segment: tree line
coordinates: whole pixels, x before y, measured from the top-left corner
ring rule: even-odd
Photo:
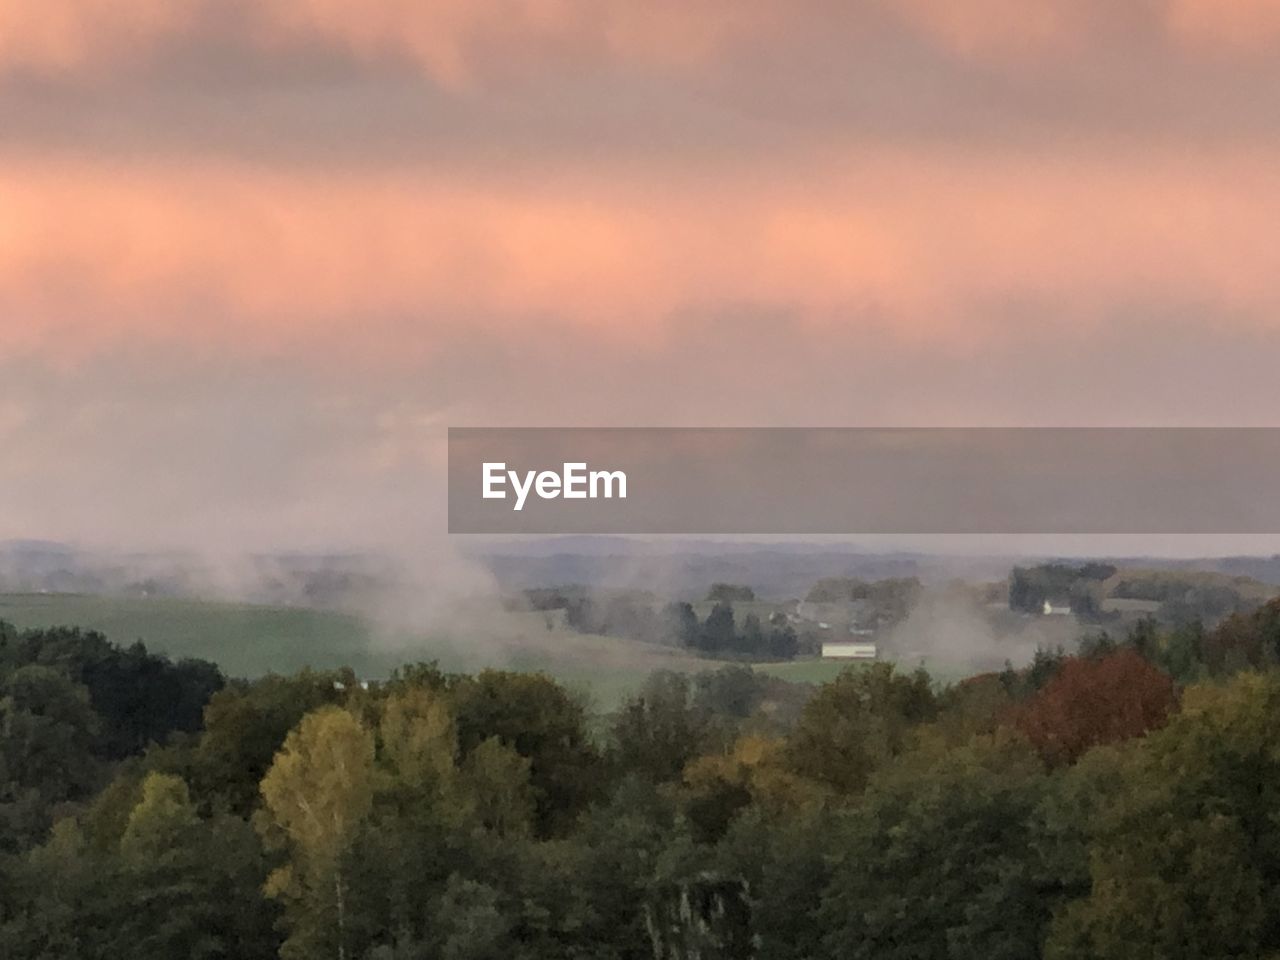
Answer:
[[[547,588],[525,591],[524,600],[532,609],[546,612],[563,610],[565,626],[579,632],[622,637],[630,640],[678,646],[712,658],[755,660],[787,660],[795,657],[801,645],[795,630],[781,612],[762,620],[758,613],[748,612],[739,623],[732,602],[749,602],[755,595],[748,587],[716,583],[707,595],[715,602],[705,618],[699,618],[693,604],[682,600],[660,603],[651,594],[624,591],[596,596],[576,588]]]

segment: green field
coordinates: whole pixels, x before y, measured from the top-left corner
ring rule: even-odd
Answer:
[[[322,610],[189,600],[117,598],[74,594],[0,594],[0,618],[22,629],[66,625],[98,630],[122,646],[141,639],[148,648],[174,658],[197,657],[214,661],[230,676],[256,677],[270,672],[291,673],[306,667],[325,670],[349,665],[361,678],[380,679],[402,664],[434,659],[447,670],[472,671],[487,667],[545,671],[588,695],[603,708],[616,703],[654,670],[665,668],[692,672],[713,667],[714,663],[659,646],[548,628],[541,614],[506,614],[494,621],[482,620],[450,632],[418,633],[381,630],[362,617]]]
[[[97,630],[122,646],[141,639],[148,648],[174,658],[195,657],[214,661],[230,676],[256,677],[268,673],[291,673],[307,667],[321,670],[349,666],[362,678],[381,679],[399,666],[413,661],[436,660],[447,670],[472,671],[489,667],[546,671],[607,710],[636,688],[652,670],[663,669],[693,672],[716,668],[718,662],[695,657],[674,649],[611,637],[582,634],[557,627],[548,630],[545,616],[536,613],[503,615],[497,622],[479,620],[463,629],[419,633],[382,631],[362,617],[332,611],[193,600],[120,598],[73,594],[0,594],[0,618],[22,629],[65,625]],[[800,660],[792,662],[756,664],[756,670],[794,682],[829,682],[851,665],[847,662]],[[941,665],[928,665],[939,679],[953,680],[960,674]]]
[[[792,661],[754,664],[754,670],[792,682],[820,684],[832,681],[845,669],[858,669],[871,661],[801,659]],[[931,661],[923,663],[934,681],[950,683],[970,675],[975,671],[967,665]],[[914,670],[919,663],[899,663],[899,669],[906,671]]]
[[[764,663],[753,665],[757,671],[792,682],[807,683],[825,683],[835,679],[844,670],[857,665],[853,662],[828,660],[806,659],[786,662]]]

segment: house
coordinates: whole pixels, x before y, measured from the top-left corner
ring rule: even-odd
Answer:
[[[822,644],[821,653],[823,659],[877,659],[877,648],[874,643],[852,642],[828,642]]]
[[[1068,603],[1062,603],[1056,604],[1047,599],[1043,603],[1042,611],[1044,616],[1057,615],[1070,615],[1073,611]]]

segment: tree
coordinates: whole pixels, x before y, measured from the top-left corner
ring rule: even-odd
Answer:
[[[90,838],[74,818],[60,819],[48,841],[6,867],[13,882],[0,907],[0,955],[17,960],[105,960],[122,956],[137,960],[168,960],[179,957],[201,960],[271,960],[278,955],[279,940],[274,931],[275,910],[261,895],[266,871],[264,855],[252,828],[242,820],[223,816],[201,821],[181,778],[153,773],[136,786],[137,797],[115,837]]]
[[[834,861],[832,845],[835,834],[833,812],[825,804],[815,803],[787,810],[784,816],[772,815],[754,806],[746,809],[734,822],[717,848],[722,868],[744,879],[750,892],[751,926],[758,960],[792,960],[799,957],[818,959],[825,955],[822,941],[825,929],[817,917],[824,893],[830,883]]]
[[[0,849],[18,850],[41,838],[52,823],[56,805],[88,798],[98,781],[99,765],[94,756],[99,720],[90,705],[88,691],[55,668],[32,664],[17,669],[0,684]]]
[[[141,798],[130,814],[120,841],[120,851],[125,860],[143,864],[161,859],[166,853],[180,846],[186,835],[199,821],[186,784],[180,777],[151,772],[141,784]]]
[[[685,769],[683,798],[685,814],[694,839],[703,843],[715,843],[728,831],[737,816],[754,803],[758,811],[784,818],[796,813],[813,794],[810,784],[786,768],[779,741],[755,736],[747,736],[740,739],[724,752],[704,755],[690,762]]]
[[[1102,581],[1114,575],[1117,569],[1108,564],[1086,564],[1078,566],[1058,563],[1050,563],[1029,567],[1013,567],[1009,577],[1009,609],[1029,613],[1039,613],[1045,602],[1061,603],[1069,600],[1074,611],[1079,603],[1086,615],[1098,614]]]
[[[72,818],[58,821],[44,844],[33,848],[21,858],[14,858],[3,864],[4,896],[0,912],[0,955],[21,960],[106,959],[113,916],[125,908],[101,863],[89,854],[82,831]]]
[[[113,885],[132,908],[120,911],[107,927],[114,946],[108,956],[129,956],[138,960],[163,960],[179,956],[206,960],[273,956],[280,942],[273,931],[274,910],[260,896],[265,873],[262,851],[251,828],[244,821],[223,815],[202,821],[182,779],[172,775],[151,772],[141,784],[140,799],[129,815],[112,872]]]
[[[705,652],[714,652],[733,649],[736,638],[736,634],[733,609],[731,605],[721,602],[715,605],[703,623],[698,638],[698,648]]]
[[[699,621],[691,604],[687,602],[673,602],[664,608],[662,617],[665,635],[673,642],[682,647],[691,647],[696,646],[699,634]]]
[[[241,816],[248,816],[261,801],[259,785],[290,731],[296,728],[306,714],[323,706],[338,702],[342,694],[335,686],[338,675],[305,671],[292,677],[269,675],[251,683],[236,682],[214,695],[205,710],[204,730],[193,759],[192,781],[197,793]]]
[[[1132,649],[1127,648],[1098,659],[1074,657],[1066,659],[1054,677],[1031,700],[1013,710],[1013,724],[1028,737],[1048,764],[1069,764],[1093,746],[1141,736],[1164,725],[1176,707],[1177,697],[1172,679]]]
[[[1056,917],[1044,954],[1052,960],[1225,960],[1238,957],[1268,957],[1280,953],[1280,905],[1273,895],[1280,881],[1280,757],[1274,731],[1280,728],[1280,676],[1242,675],[1226,685],[1188,689],[1182,711],[1163,729],[1124,747],[1123,762],[1115,764],[1115,793],[1088,816],[1090,890]]]
[[[498,738],[492,737],[478,745],[467,758],[464,772],[465,782],[470,794],[473,813],[478,822],[487,830],[504,837],[523,837],[531,832],[535,808],[530,778],[530,761],[502,743]]]
[[[579,927],[573,940],[577,952],[565,954],[585,960],[652,960],[642,906],[656,878],[658,861],[678,830],[671,795],[638,777],[625,777],[607,802],[585,812],[571,848],[570,874],[577,879],[572,890]]]
[[[639,773],[652,782],[676,781],[686,764],[706,746],[710,728],[708,712],[693,706],[689,677],[672,671],[654,671],[646,680],[640,691],[625,702],[612,722],[612,760],[621,771]]]
[[[741,635],[736,644],[738,652],[753,656],[769,656],[771,652],[759,617],[754,613],[749,613],[744,619]]]
[[[875,775],[861,800],[842,814],[827,847],[838,857],[816,918],[825,932],[821,956],[843,960],[912,960],[923,957],[945,957],[951,960],[1017,960],[1037,956],[1050,915],[1052,882],[1039,867],[1037,809],[1046,790],[1046,779],[1034,754],[1014,737],[996,735],[935,756],[922,750]]]
[[[966,678],[946,688],[939,697],[938,725],[951,742],[961,743],[976,735],[993,733],[1012,709],[1013,701],[1010,686],[1016,687],[1016,681],[1002,673],[985,673]]]
[[[535,834],[545,837],[566,832],[589,801],[598,795],[600,759],[587,735],[584,707],[547,675],[487,670],[474,677],[465,678],[452,690],[451,701],[456,721],[460,754],[464,759],[483,742],[494,737],[530,761],[530,775],[535,803]]]
[[[1208,672],[1204,654],[1205,642],[1205,631],[1202,623],[1198,619],[1174,628],[1168,635],[1163,647],[1158,654],[1158,662],[1178,683],[1189,684],[1204,678]]]
[[[872,771],[907,748],[909,730],[936,717],[937,705],[928,676],[922,669],[910,675],[898,674],[892,664],[877,663],[865,668],[848,668],[834,681],[821,687],[806,706],[786,745],[790,767],[801,775],[827,785],[844,794],[861,791]]]
[[[370,711],[377,735],[375,789],[370,813],[350,845],[351,853],[343,859],[348,868],[346,910],[349,920],[349,943],[375,943],[393,933],[395,941],[390,957],[413,957],[428,949],[430,917],[424,906],[430,890],[443,885],[459,848],[463,849],[480,815],[457,765],[459,750],[456,728],[444,686],[424,673],[423,685],[403,676]]]
[[[305,716],[298,728],[289,734],[261,784],[265,816],[260,819],[266,841],[286,848],[287,862],[272,873],[265,888],[268,895],[284,901],[291,932],[282,949],[282,957],[310,958],[328,953],[342,960],[347,956],[346,918],[347,880],[342,867],[358,831],[373,805],[374,738],[349,711],[336,707],[324,707]]]
[[[1204,654],[1210,668],[1216,674],[1228,673],[1247,668],[1258,668],[1280,664],[1280,597],[1269,602],[1250,614],[1232,614],[1204,638]]]
[[[413,805],[444,797],[455,787],[458,744],[455,723],[443,695],[424,688],[409,688],[401,692],[390,695],[383,704],[379,725],[380,757],[392,780],[392,789],[404,793]]]
[[[486,960],[507,952],[501,948],[510,933],[511,919],[503,909],[499,892],[487,884],[465,879],[456,874],[450,877],[447,887],[436,908],[437,926],[445,933],[439,955],[442,960]]]
[[[729,664],[712,671],[703,671],[697,674],[694,683],[694,707],[714,717],[737,721],[745,720],[753,715],[765,698],[770,679],[754,671],[749,665]]]
[[[768,654],[775,659],[788,660],[795,658],[799,648],[799,643],[797,635],[793,627],[788,623],[784,623],[772,625],[768,634],[767,644]]]
[[[200,730],[202,710],[212,694],[224,685],[220,671],[207,661],[187,660],[174,664],[168,658],[149,653],[140,641],[124,649],[111,643],[99,632],[61,627],[46,630],[32,630],[0,641],[0,671],[36,664],[56,668],[87,689],[92,707],[101,718],[95,750],[101,757],[115,760],[139,753],[152,743],[164,743],[173,732],[194,732]]]

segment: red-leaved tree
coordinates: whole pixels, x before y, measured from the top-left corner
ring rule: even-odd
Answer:
[[[1072,657],[1065,660],[1056,675],[1034,697],[1012,711],[1012,723],[1030,739],[1047,763],[1054,765],[1069,764],[1094,746],[1141,736],[1164,725],[1178,703],[1173,679],[1130,648],[1099,658]]]

